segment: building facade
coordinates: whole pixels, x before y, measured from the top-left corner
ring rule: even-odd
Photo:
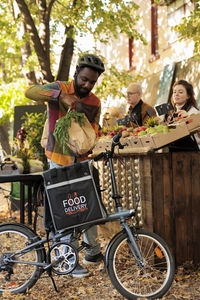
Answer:
[[[136,29],[143,35],[146,40],[147,44],[145,45],[140,41],[134,39],[134,37],[128,39],[125,35],[121,35],[117,40],[113,40],[106,46],[101,46],[102,54],[106,57],[110,64],[114,64],[120,69],[126,70],[142,78],[140,82],[143,88],[143,100],[152,105],[168,102],[173,82],[177,79],[185,79],[192,83],[194,87],[196,98],[199,99],[200,95],[200,83],[198,78],[200,71],[200,62],[193,57],[194,43],[192,40],[188,39],[181,40],[177,32],[173,31],[173,26],[178,25],[181,21],[183,17],[187,17],[194,10],[194,4],[192,0],[181,0],[169,1],[167,6],[164,0],[160,0],[159,4],[155,5],[154,0],[135,0],[134,2],[138,4],[139,8],[137,12],[139,19]]]

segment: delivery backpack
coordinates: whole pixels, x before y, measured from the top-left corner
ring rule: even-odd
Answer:
[[[61,231],[70,228],[74,228],[78,226],[105,219],[107,215],[105,208],[101,200],[98,171],[93,165],[91,161],[86,160],[86,161],[74,163],[75,164],[47,170],[43,173],[44,181],[44,185],[47,201],[45,205],[46,223],[49,223],[49,212],[50,214],[53,225],[55,231]],[[45,224],[47,227],[51,225]]]

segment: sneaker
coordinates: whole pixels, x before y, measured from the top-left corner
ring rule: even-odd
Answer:
[[[80,264],[77,264],[76,268],[70,273],[71,276],[75,278],[81,278],[89,276],[89,274],[88,270],[83,268]]]
[[[84,264],[96,264],[102,261],[104,258],[103,254],[101,252],[99,253],[98,254],[93,256],[89,255],[86,255],[83,261]]]

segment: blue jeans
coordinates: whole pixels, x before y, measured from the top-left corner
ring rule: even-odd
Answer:
[[[86,247],[86,254],[93,256],[99,253],[100,253],[100,245],[96,240],[98,235],[97,232],[97,226],[94,226],[84,232],[83,237],[84,242],[90,245],[91,246],[88,250]],[[52,161],[50,161],[50,169],[55,168],[61,167],[61,165],[57,164]],[[71,234],[69,234],[62,238],[62,241],[65,242],[70,242],[71,236]],[[77,248],[79,247],[78,243],[78,239],[73,242],[73,245]]]

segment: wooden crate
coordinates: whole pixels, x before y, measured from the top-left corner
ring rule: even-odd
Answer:
[[[111,148],[112,139],[110,138],[108,139],[101,140],[101,139],[98,141],[97,142],[94,148],[93,147],[93,152],[99,153]]]
[[[139,148],[143,147],[143,146],[139,137],[135,136],[131,136],[123,139],[121,139],[121,143],[123,144],[127,143],[129,146],[129,148]]]
[[[143,147],[149,147],[153,149],[157,148],[156,147],[156,143],[155,145],[154,140],[152,136],[150,135],[143,135],[145,136],[141,136],[140,138],[141,144],[142,142]]]
[[[160,148],[169,144],[177,140],[189,135],[190,133],[185,122],[182,122],[182,123],[171,126],[171,130],[173,130],[166,133],[156,133],[151,136],[155,145],[155,148]]]
[[[193,114],[183,120],[185,121],[185,122],[189,131],[189,132],[193,132],[195,130],[200,127],[200,114]]]
[[[121,138],[121,140],[120,141],[122,145],[125,144],[127,144],[128,145],[123,148],[125,149],[118,149],[116,146],[115,150],[115,154],[117,155],[120,154],[127,155],[125,156],[130,155],[145,154],[151,151],[152,151],[153,148],[149,144],[143,145],[141,139],[138,137],[130,136],[132,137]],[[110,150],[111,148],[112,140],[111,138],[109,139],[104,139],[102,140],[100,139],[95,146],[92,151],[92,153],[89,157],[91,158],[94,157],[107,149]]]

